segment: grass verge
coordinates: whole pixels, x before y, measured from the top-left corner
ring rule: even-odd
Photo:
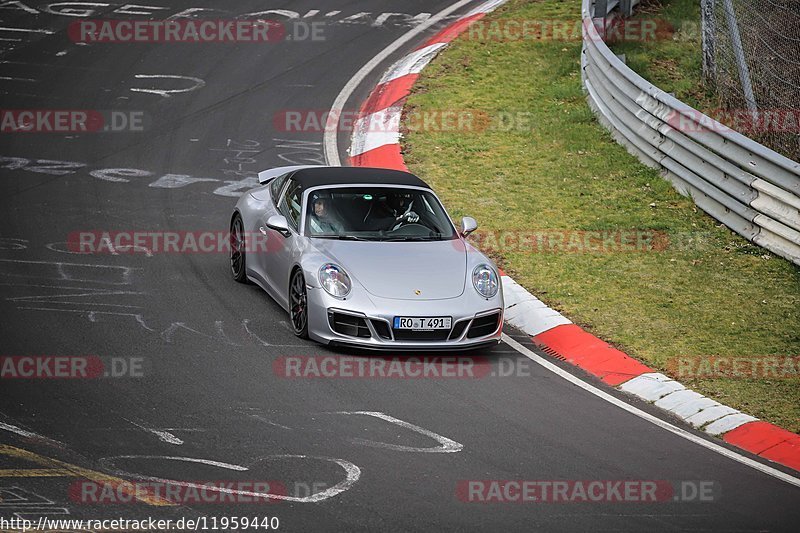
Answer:
[[[721,104],[715,93],[704,86],[702,78],[702,46],[700,20],[700,3],[696,0],[646,0],[637,7],[632,20],[644,21],[649,20],[664,28],[667,33],[665,38],[636,40],[632,39],[610,44],[610,48],[617,54],[623,54],[627,65],[633,70],[658,87],[698,110],[706,112],[718,110]]]
[[[728,357],[743,361],[774,356],[800,355],[800,269],[739,237],[696,208],[690,199],[680,196],[657,172],[642,165],[599,126],[587,105],[580,86],[580,40],[484,39],[472,32],[461,36],[425,70],[406,106],[404,148],[407,165],[436,188],[455,219],[467,214],[479,220],[491,253],[508,273],[541,299],[593,333],[652,366],[667,372],[680,357]],[[800,377],[773,377],[721,378],[699,373],[679,376],[685,384],[722,402],[796,432],[800,431]],[[502,20],[580,20],[580,2],[575,0],[512,1],[486,19],[486,26]],[[489,127],[466,129],[420,127],[419,117],[472,109],[489,122]],[[635,230],[663,237],[658,247],[610,245],[602,252],[582,246],[585,235],[628,235]],[[675,84],[677,95],[697,105],[709,96],[697,91],[691,100],[692,83]],[[520,237],[551,235],[549,246],[520,243]],[[689,63],[699,70],[699,58],[682,58],[683,53],[671,52],[681,59],[673,70],[682,71]],[[640,61],[629,48],[630,61]]]

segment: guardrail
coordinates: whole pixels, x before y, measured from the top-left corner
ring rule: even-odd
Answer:
[[[697,206],[742,236],[770,251],[800,265],[800,164],[785,157],[704,115],[648,82],[625,65],[607,46],[594,25],[594,0],[582,0],[583,49],[582,54],[582,77],[589,104],[603,125],[610,130],[615,139],[647,165],[658,170],[680,193],[691,197]]]

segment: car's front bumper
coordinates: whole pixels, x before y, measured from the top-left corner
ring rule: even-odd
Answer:
[[[487,300],[469,293],[453,299],[416,301],[382,299],[367,294],[347,300],[335,299],[319,288],[308,287],[309,337],[324,344],[382,350],[414,351],[419,350],[462,350],[497,344],[501,338],[503,322],[503,308],[502,291],[495,298]],[[424,317],[452,317],[452,326],[450,330],[417,334],[412,332],[393,330],[392,325],[395,316]]]

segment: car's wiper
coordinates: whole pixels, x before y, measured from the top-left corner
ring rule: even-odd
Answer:
[[[368,241],[371,239],[367,239],[360,237],[352,235],[313,235],[314,238],[327,239],[337,240],[358,241]]]
[[[420,236],[413,237],[411,236],[401,237],[397,237],[384,239],[384,241],[389,242],[402,242],[425,241],[434,241],[443,240],[441,235],[437,235],[435,236],[422,237]]]

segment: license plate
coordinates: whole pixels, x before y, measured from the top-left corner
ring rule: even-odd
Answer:
[[[422,318],[408,317],[394,317],[394,329],[425,330],[432,330],[451,329],[452,323],[452,317],[426,317]]]

